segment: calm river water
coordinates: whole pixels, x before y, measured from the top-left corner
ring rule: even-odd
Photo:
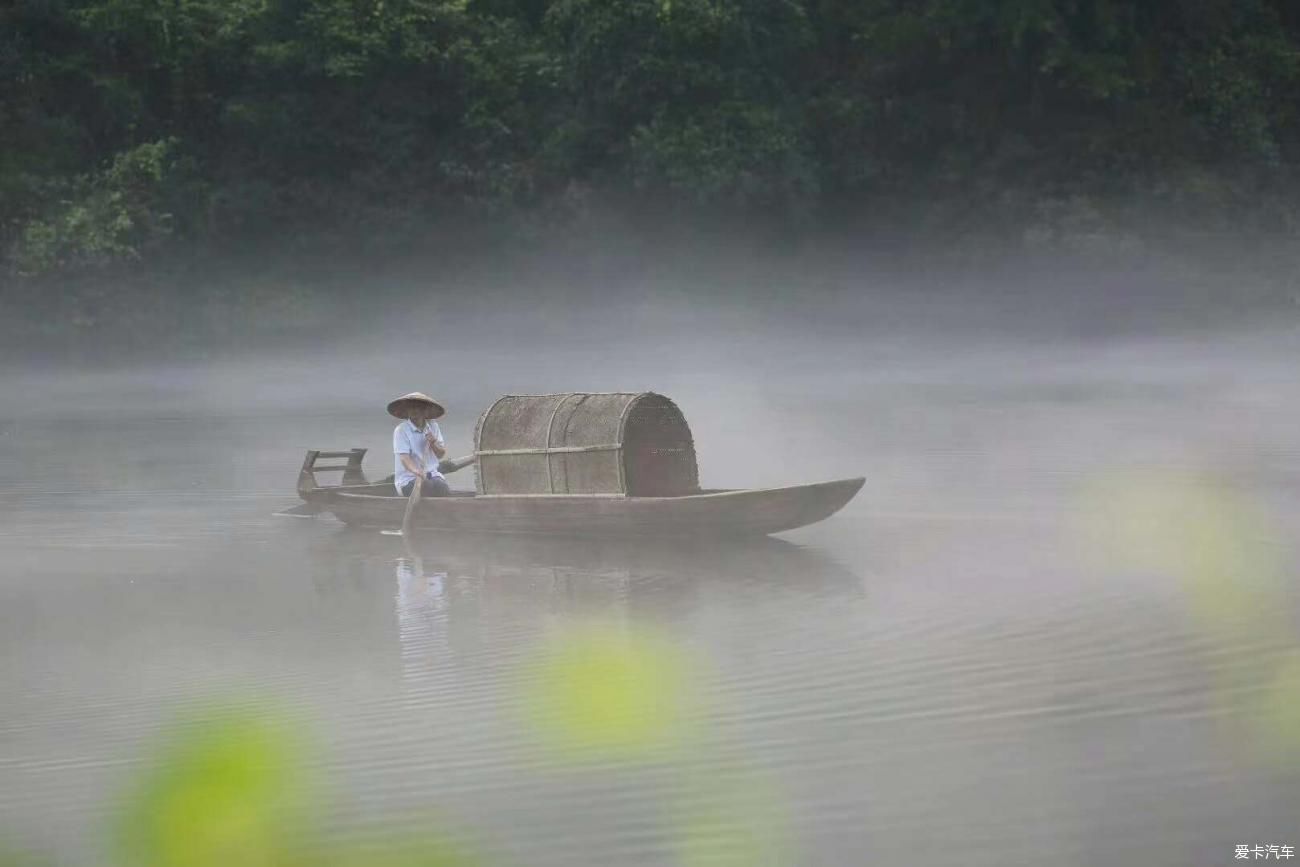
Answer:
[[[343,840],[434,814],[493,865],[645,864],[1228,865],[1237,845],[1300,845],[1300,639],[1295,547],[1300,521],[1300,379],[1294,334],[1244,334],[1082,343],[1051,341],[918,347],[903,339],[801,346],[741,341],[726,358],[647,346],[606,365],[573,353],[518,371],[508,354],[430,355],[431,366],[476,374],[415,380],[403,360],[359,351],[330,359],[284,357],[113,372],[7,372],[0,396],[0,843],[78,865],[107,861],[116,813],[175,718],[215,703],[293,716],[331,794],[330,823]],[[742,545],[636,545],[427,537],[417,543],[271,514],[288,504],[304,449],[368,446],[371,477],[391,473],[385,400],[415,387],[446,398],[452,454],[469,450],[475,416],[497,393],[642,387],[673,395],[694,427],[705,485],[758,486],[864,474],[869,484],[843,513],[812,529]],[[529,706],[605,690],[625,709],[610,723],[549,718]],[[609,672],[565,669],[581,649],[616,660]]]

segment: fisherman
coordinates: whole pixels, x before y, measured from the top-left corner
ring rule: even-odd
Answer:
[[[435,420],[445,414],[445,408],[422,392],[412,392],[390,402],[387,408],[390,415],[404,420],[395,427],[393,438],[394,460],[394,482],[399,495],[409,497],[418,478],[424,478],[420,496],[447,496],[450,490],[445,478],[438,470],[439,462],[446,455],[445,441]]]

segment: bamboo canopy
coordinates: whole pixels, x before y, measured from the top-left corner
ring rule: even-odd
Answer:
[[[572,393],[537,395],[507,395],[494,402],[480,418],[475,432],[478,495],[583,495],[669,497],[693,494],[699,490],[696,457],[691,433],[684,417],[672,400],[653,392],[635,393]]]

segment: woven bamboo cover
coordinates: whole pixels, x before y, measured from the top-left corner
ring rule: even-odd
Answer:
[[[692,492],[699,487],[693,442],[684,417],[670,399],[651,393],[568,393],[544,395],[509,395],[498,399],[480,418],[476,432],[477,484],[479,494],[583,494],[649,496],[674,496]]]

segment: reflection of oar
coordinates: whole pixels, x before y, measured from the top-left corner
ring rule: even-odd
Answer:
[[[409,536],[410,526],[415,507],[420,498],[423,480],[421,476],[416,476],[412,488],[400,530],[382,530],[383,535]]]

